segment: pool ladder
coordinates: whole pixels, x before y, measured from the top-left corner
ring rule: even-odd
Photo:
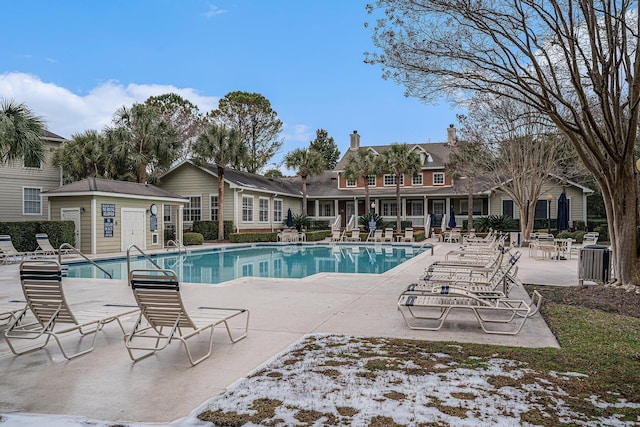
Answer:
[[[63,249],[70,250],[72,251],[86,260],[94,266],[100,270],[112,280],[112,274],[108,272],[96,263],[96,262],[89,258],[81,252],[78,249],[67,243],[63,243],[59,248],[58,253],[58,264],[62,266],[61,258]],[[62,267],[65,272],[65,276],[68,271],[68,266],[66,265]]]
[[[167,252],[170,248],[170,246],[176,247],[179,253],[183,252],[183,250],[185,254],[187,253],[187,249],[186,248],[180,241],[180,240],[175,239],[177,240],[169,240],[166,246]]]
[[[154,265],[158,269],[163,271],[165,275],[170,274],[161,267],[143,251],[136,245],[132,243],[127,249],[127,266],[128,284],[131,285],[131,249],[135,249],[145,258]]]

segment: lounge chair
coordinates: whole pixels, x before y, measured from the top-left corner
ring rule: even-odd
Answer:
[[[406,242],[413,242],[414,240],[413,232],[413,228],[406,228],[405,230],[405,234],[399,238],[399,241]]]
[[[428,293],[423,292],[414,294],[403,293],[398,300],[397,305],[406,324],[411,329],[436,331],[441,329],[452,310],[465,311],[471,311],[482,329],[485,333],[494,334],[515,335],[519,333],[527,320],[537,312],[541,303],[541,295],[535,290],[530,303],[525,301],[498,297],[488,299],[461,288],[446,285],[434,288]],[[497,324],[507,325],[488,328],[487,326]],[[456,325],[465,319],[456,318]]]
[[[66,255],[70,254],[72,252],[67,249],[60,250],[53,247],[53,246],[50,242],[48,235],[44,233],[36,234],[36,240],[38,244],[38,248],[34,251],[34,255],[55,256],[59,254]]]
[[[30,252],[21,252],[17,250],[12,243],[12,239],[10,235],[0,235],[0,256],[3,264],[7,264],[12,259],[14,260],[11,262],[18,262],[18,257],[20,257],[22,262],[25,258],[30,255],[34,254]]]
[[[5,332],[7,343],[14,354],[19,355],[44,348],[53,336],[65,359],[71,359],[92,351],[95,346],[97,334],[106,324],[116,320],[124,335],[125,331],[120,318],[124,316],[133,314],[138,311],[137,307],[109,306],[105,305],[74,313],[69,305],[63,291],[61,266],[55,261],[49,260],[45,261],[27,260],[20,263],[20,276],[22,288],[26,301],[26,306],[15,315]],[[62,338],[76,332],[80,342],[84,336],[94,334],[90,347],[69,355],[63,346]],[[19,341],[23,342],[28,341],[36,344],[18,349],[14,344]]]
[[[354,229],[350,231],[352,232],[344,239],[347,241],[355,242],[359,242],[361,241],[360,234],[360,230],[357,228]]]
[[[5,326],[10,324],[14,320],[16,315],[24,308],[24,302],[12,301],[0,304],[0,326]]]
[[[372,233],[371,233],[367,239],[367,241],[378,242],[382,242],[383,240],[383,230],[379,229],[377,229]]]
[[[340,230],[332,230],[332,234],[330,240],[330,241],[335,242],[343,241],[342,240],[342,234]]]
[[[382,242],[393,242],[393,229],[391,228],[386,228],[382,237]]]
[[[249,311],[245,309],[202,307],[198,308],[196,315],[187,313],[182,300],[177,274],[171,270],[153,270],[139,269],[131,271],[131,287],[141,312],[134,328],[125,338],[125,345],[132,360],[137,361],[152,355],[168,346],[173,339],[178,340],[184,345],[190,364],[194,366],[211,356],[213,345],[213,334],[215,326],[224,324],[232,344],[248,336]],[[193,359],[187,340],[209,330],[209,345],[208,352],[197,360]],[[241,335],[233,337],[229,321],[234,318],[243,315],[247,316]],[[138,356],[133,353],[141,352]]]

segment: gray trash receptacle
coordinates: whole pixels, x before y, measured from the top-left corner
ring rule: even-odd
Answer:
[[[608,283],[611,278],[611,266],[612,260],[611,251],[608,247],[601,245],[588,245],[580,249],[579,261],[578,278],[581,286],[585,280],[600,283]]]

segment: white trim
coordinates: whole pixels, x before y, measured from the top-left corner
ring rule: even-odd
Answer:
[[[42,187],[30,186],[22,186],[22,194],[21,198],[22,208],[22,215],[25,216],[42,216],[43,214],[43,197],[42,193],[43,191]],[[35,189],[39,190],[40,206],[39,212],[37,213],[26,213],[25,210],[25,189]]]
[[[188,203],[190,205],[192,197],[196,197],[200,199],[200,220],[204,219],[203,218],[203,213],[202,215],[203,207],[203,200],[202,194],[195,194],[193,195],[182,195],[187,199],[184,199],[188,202],[183,205],[184,208]],[[191,219],[192,215],[191,206],[190,209],[190,218],[189,220],[185,220],[183,216],[183,222],[188,223],[193,223],[194,219]],[[184,216],[184,212],[183,210],[183,214]]]
[[[424,174],[421,172],[416,175],[417,176],[412,176],[411,181],[411,185],[414,186],[423,186],[424,184]],[[414,182],[416,178],[420,178],[420,182],[418,183]]]
[[[183,203],[187,201],[183,198],[158,197],[151,195],[139,195],[109,192],[87,191],[81,192],[57,192],[53,193],[49,192],[42,194],[43,197],[51,198],[52,197],[85,196],[102,197],[113,197],[143,200],[164,201],[178,203],[182,202]]]
[[[283,210],[284,208],[284,204],[283,199],[278,198],[274,198],[273,200],[272,211],[272,216],[273,224],[277,224],[279,225],[283,222],[284,218],[284,214]],[[280,205],[279,220],[276,216],[276,210],[275,212],[276,205],[277,201]]]
[[[396,174],[384,174],[383,177],[383,187],[392,187],[396,186],[396,182],[398,179],[398,175]],[[386,179],[388,177],[393,177],[395,178],[393,183],[391,184],[387,184]],[[404,185],[404,174],[401,174],[399,180],[400,178],[400,186],[403,187]]]
[[[445,184],[445,173],[443,172],[433,172],[432,175],[432,185],[435,186],[444,186]],[[436,183],[436,175],[441,176],[442,176],[442,182],[440,183]]]
[[[346,187],[351,188],[357,187],[357,178],[356,180],[352,180],[345,177],[345,179]]]
[[[258,222],[264,224],[270,223],[269,222],[269,220],[271,216],[270,213],[270,207],[271,209],[270,202],[270,198],[266,197],[259,196],[258,211]],[[267,203],[266,212],[267,216],[266,220],[262,220],[261,217],[260,219],[262,211],[261,206],[261,202],[265,199]]]
[[[213,221],[214,220],[213,215],[213,206],[214,208],[213,201],[214,196],[216,198],[217,206],[216,205],[217,213],[216,211],[217,215],[216,221],[218,220],[220,216],[220,212],[219,207],[220,206],[219,199],[219,195],[217,194],[213,194],[209,193],[209,219]]]
[[[373,187],[377,187],[377,176],[375,175],[371,175],[367,177],[368,186],[369,188]],[[369,182],[368,182],[372,177],[373,179],[373,184],[372,184]]]
[[[242,195],[240,208],[241,220],[242,223],[254,223],[255,210],[254,207],[254,196],[252,195]],[[244,203],[245,198],[247,199],[251,199],[251,219],[249,220],[245,220]]]
[[[91,200],[91,213],[90,211],[91,219],[91,240],[92,244],[91,253],[96,255],[97,251],[97,232],[96,228],[97,214],[97,201],[94,197]],[[116,224],[114,218],[114,229]]]

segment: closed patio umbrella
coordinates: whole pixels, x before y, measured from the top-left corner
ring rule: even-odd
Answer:
[[[450,228],[454,228],[456,227],[455,212],[453,205],[453,203],[450,208],[450,216],[448,224],[449,229]]]
[[[557,216],[556,227],[558,231],[568,230],[569,226],[569,206],[565,191],[563,191],[559,197],[557,203]]]
[[[293,225],[293,218],[291,209],[289,207],[287,214],[287,225],[288,227],[292,227]]]

